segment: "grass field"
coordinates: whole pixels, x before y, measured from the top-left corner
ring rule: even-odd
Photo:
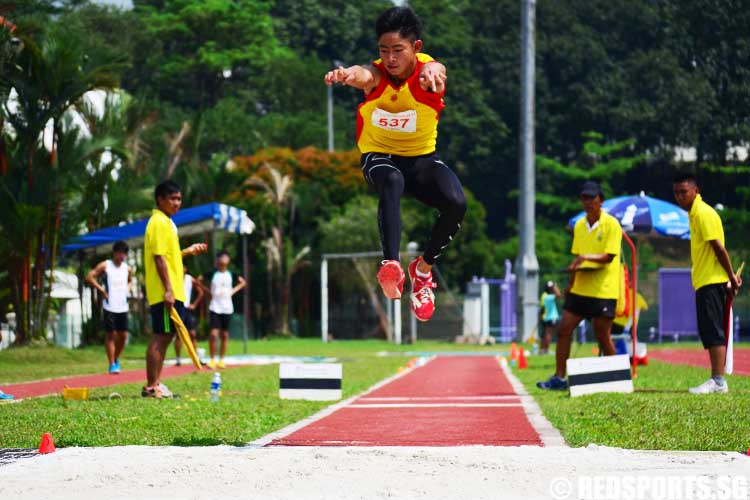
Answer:
[[[0,420],[11,424],[0,426],[0,447],[36,447],[43,432],[51,432],[59,446],[104,446],[133,444],[156,445],[180,445],[243,444],[301,419],[325,407],[325,403],[286,401],[278,400],[278,370],[276,366],[250,366],[224,371],[223,399],[218,403],[208,402],[209,372],[192,374],[167,380],[171,389],[182,396],[179,400],[144,400],[139,396],[140,384],[133,384],[94,389],[90,401],[63,401],[61,397],[47,397],[0,405]],[[513,370],[540,405],[545,415],[560,431],[571,446],[584,446],[591,443],[637,449],[746,451],[750,444],[750,377],[728,377],[731,390],[728,395],[694,396],[686,392],[688,387],[702,382],[708,375],[705,369],[670,365],[654,361],[647,367],[640,368],[635,384],[637,392],[629,395],[609,394],[570,398],[566,393],[540,391],[534,382],[547,378],[553,371],[553,356],[531,356],[529,370]],[[395,373],[407,358],[400,356],[376,356],[378,352],[495,351],[506,350],[507,346],[482,347],[436,342],[421,342],[413,346],[394,346],[378,341],[334,342],[322,345],[318,339],[277,340],[249,342],[249,351],[254,354],[320,355],[337,357],[344,365],[344,393],[347,397],[361,392],[378,381]],[[0,352],[0,382],[6,383],[75,374],[104,372],[106,362],[101,347],[72,350],[37,346]],[[145,345],[128,346],[123,358],[123,369],[142,368]],[[230,353],[242,354],[242,342],[231,342]],[[579,355],[590,355],[592,345],[584,345],[578,351]],[[124,397],[110,401],[106,396],[116,391]]]
[[[632,394],[599,394],[570,398],[566,392],[546,391],[537,388],[534,383],[548,378],[554,371],[554,356],[535,356],[530,358],[528,370],[513,370],[516,375],[539,404],[544,414],[556,428],[560,430],[569,445],[577,447],[595,444],[635,449],[747,451],[750,446],[750,417],[747,410],[750,406],[750,376],[727,376],[730,394],[697,396],[687,393],[688,388],[703,383],[709,374],[707,369],[651,361],[648,367],[639,367],[634,384],[636,392]],[[592,345],[580,349],[582,356],[590,355]],[[664,346],[674,348],[674,343]]]
[[[0,420],[12,424],[0,426],[0,447],[36,447],[43,432],[51,432],[58,446],[107,446],[133,444],[154,445],[183,445],[244,444],[301,419],[325,407],[327,403],[278,400],[278,366],[235,367],[223,373],[223,396],[219,403],[210,403],[207,398],[211,375],[208,371],[165,380],[171,390],[182,397],[177,400],[143,400],[140,396],[140,384],[129,384],[93,389],[89,401],[65,401],[60,397],[37,398],[0,406]],[[409,358],[402,356],[376,356],[379,351],[425,351],[466,350],[472,347],[438,342],[421,342],[414,346],[394,346],[378,341],[336,342],[325,344],[316,339],[280,339],[248,343],[252,354],[317,355],[337,357],[344,365],[343,393],[345,397],[360,393],[377,382],[395,373]],[[0,352],[0,382],[6,383],[68,375],[105,372],[106,362],[102,348],[88,348],[71,351],[54,347],[30,347]],[[123,369],[143,368],[145,345],[128,346],[122,358]],[[242,354],[242,343],[232,341],[229,354]],[[110,401],[108,395],[117,391],[123,398]],[[473,350],[494,350],[474,347]]]
[[[87,374],[106,373],[108,366],[103,346],[92,346],[74,350],[58,347],[38,346],[36,347],[12,348],[0,352],[0,385],[28,381]],[[482,347],[433,341],[422,341],[415,345],[406,345],[398,346],[375,340],[355,341],[338,341],[325,344],[315,338],[289,339],[278,338],[270,340],[252,341],[248,342],[248,352],[252,354],[315,355],[336,357],[369,353],[385,350],[397,352],[416,351],[452,351],[471,350],[498,351],[506,348],[499,346]],[[135,344],[127,346],[121,358],[122,370],[143,368],[146,344]],[[243,345],[241,341],[231,340],[228,349],[228,355],[243,354]],[[171,346],[167,354],[168,358],[174,358],[174,351]],[[204,347],[208,353],[207,343],[202,341],[198,347]],[[185,360],[186,355],[183,349],[182,355]]]

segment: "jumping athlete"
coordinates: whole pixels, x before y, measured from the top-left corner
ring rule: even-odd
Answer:
[[[326,84],[342,83],[364,91],[365,99],[359,106],[356,121],[357,144],[362,154],[361,164],[365,180],[379,193],[378,221],[384,257],[377,278],[387,298],[396,300],[402,296],[405,275],[399,260],[401,225],[400,198],[406,193],[440,212],[423,254],[410,263],[408,270],[412,285],[411,303],[412,311],[419,320],[426,321],[432,317],[435,307],[431,269],[436,259],[458,231],[466,209],[466,201],[462,186],[456,175],[436,154],[437,125],[444,103],[446,67],[422,52],[421,21],[409,7],[393,7],[379,16],[375,26],[378,42],[380,58],[368,65],[337,68],[327,73],[324,79]]]

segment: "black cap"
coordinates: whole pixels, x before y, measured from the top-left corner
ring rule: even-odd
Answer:
[[[581,186],[580,196],[598,196],[603,197],[603,193],[600,186],[597,182],[593,181],[587,181]]]

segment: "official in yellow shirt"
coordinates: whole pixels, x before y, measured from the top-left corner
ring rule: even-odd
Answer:
[[[591,181],[583,183],[580,193],[580,198],[585,214],[575,225],[571,252],[576,256],[566,270],[572,275],[566,292],[562,318],[559,325],[556,353],[556,372],[548,380],[537,383],[538,388],[552,390],[564,390],[569,387],[565,378],[566,362],[570,354],[572,332],[583,319],[591,319],[596,339],[603,355],[614,355],[616,351],[611,340],[611,328],[616,312],[616,303],[619,292],[619,275],[621,271],[619,259],[622,236],[622,230],[618,221],[600,208],[605,197],[598,183]]]
[[[155,188],[155,199],[157,206],[147,224],[144,240],[144,257],[146,293],[150,307],[153,335],[146,352],[147,376],[147,384],[142,390],[142,396],[160,398],[174,396],[165,385],[160,383],[160,377],[167,348],[176,329],[169,315],[169,309],[174,307],[182,318],[186,318],[184,282],[183,256],[200,254],[207,250],[207,245],[202,243],[192,245],[184,250],[180,248],[177,228],[171,218],[179,211],[182,203],[181,187],[173,181],[169,180],[161,183]]]
[[[427,321],[432,317],[435,306],[434,287],[431,270],[433,264],[458,231],[466,210],[466,201],[462,186],[456,175],[436,154],[437,129],[440,116],[445,105],[443,99],[447,79],[445,66],[422,52],[421,21],[409,6],[396,6],[385,11],[378,18],[375,26],[378,42],[380,58],[370,64],[338,68],[327,73],[324,79],[326,84],[342,83],[364,91],[365,98],[358,108],[356,119],[356,138],[361,154],[361,165],[366,182],[379,194],[378,220],[384,257],[377,278],[387,299],[401,299],[405,277],[400,261],[401,214],[400,201],[404,194],[414,197],[428,207],[439,210],[439,214],[422,254],[410,263],[408,271],[412,284],[410,306],[418,320]]]
[[[702,384],[688,389],[692,394],[728,393],[728,384],[724,378],[726,354],[726,340],[724,323],[727,293],[736,294],[741,284],[741,279],[734,273],[729,255],[725,247],[724,233],[721,220],[717,212],[702,199],[696,179],[690,175],[684,175],[674,179],[673,192],[678,205],[688,211],[691,242],[692,282],[695,289],[698,332],[704,347],[708,350],[711,366],[711,378]]]

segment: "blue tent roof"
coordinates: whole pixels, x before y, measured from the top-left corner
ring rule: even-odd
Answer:
[[[250,234],[256,226],[248,216],[245,210],[219,203],[211,203],[180,210],[171,218],[180,230],[180,236],[187,236],[216,229],[220,229],[237,234]],[[62,248],[62,252],[90,249],[104,245],[108,245],[118,240],[128,241],[132,245],[142,244],[148,218],[133,223],[101,229],[75,238]]]
[[[652,234],[689,240],[690,233],[688,213],[678,206],[668,202],[648,196],[642,192],[637,195],[617,197],[605,200],[602,204],[602,210],[617,218],[625,231],[630,234]],[[578,220],[584,216],[586,212],[580,212],[569,220],[568,224],[572,229]]]

